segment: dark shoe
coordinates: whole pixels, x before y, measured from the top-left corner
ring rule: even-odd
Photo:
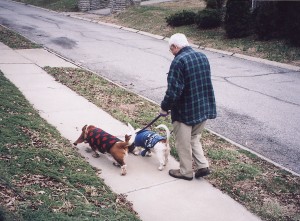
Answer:
[[[171,169],[173,170],[169,170],[169,175],[176,178],[188,180],[192,180],[194,178],[192,177],[188,177],[184,176],[181,174],[179,169],[177,170]]]
[[[210,174],[211,173],[208,167],[207,168],[203,168],[199,169],[195,172],[195,178],[198,178],[206,176]]]

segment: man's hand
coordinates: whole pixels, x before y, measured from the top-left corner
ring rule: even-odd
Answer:
[[[160,111],[160,116],[167,117],[169,113],[168,112],[163,110],[162,108]]]

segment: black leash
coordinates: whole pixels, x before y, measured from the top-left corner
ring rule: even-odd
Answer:
[[[148,124],[142,129],[135,133],[138,134],[143,131],[147,128],[149,127],[161,117],[162,115],[160,115],[160,114],[156,117]]]

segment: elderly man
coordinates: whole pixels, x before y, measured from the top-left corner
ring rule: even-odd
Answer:
[[[203,53],[197,52],[191,48],[185,35],[178,33],[171,36],[169,42],[170,52],[175,56],[170,67],[167,80],[168,82],[168,87],[161,105],[161,114],[166,116],[169,110],[171,110],[171,116],[175,137],[175,144],[180,160],[180,169],[173,169],[169,171],[169,175],[173,177],[188,180],[193,180],[193,159],[195,164],[195,179],[210,174],[209,165],[204,153],[200,142],[201,134],[207,120],[216,118],[216,107],[214,93],[211,78],[210,66],[207,58]]]

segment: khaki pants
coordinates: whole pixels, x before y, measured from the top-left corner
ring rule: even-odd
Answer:
[[[179,156],[180,162],[180,171],[182,175],[189,177],[193,176],[192,160],[193,158],[196,165],[195,169],[199,169],[209,167],[208,162],[204,154],[200,140],[202,131],[204,128],[206,121],[205,121],[194,126],[189,126],[176,120],[173,124],[173,129],[175,137],[175,146]]]

